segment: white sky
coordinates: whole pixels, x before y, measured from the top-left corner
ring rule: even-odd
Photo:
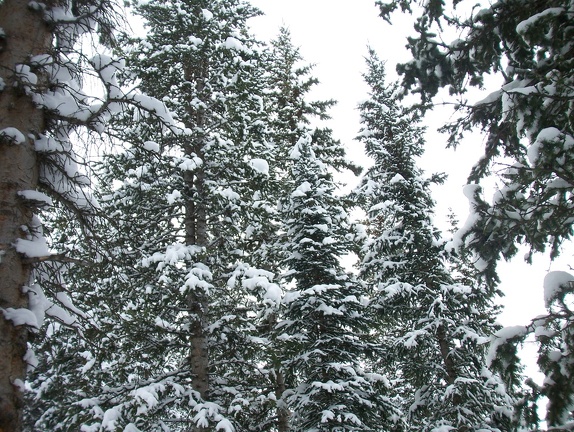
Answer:
[[[374,4],[374,0],[355,0],[351,7],[347,1],[337,0],[252,0],[251,3],[267,14],[251,21],[252,28],[259,38],[269,41],[277,35],[279,27],[284,25],[290,29],[294,45],[298,46],[306,61],[316,65],[313,73],[321,81],[311,96],[318,99],[335,99],[339,103],[330,112],[334,120],[328,124],[346,146],[351,159],[365,163],[362,147],[353,140],[359,129],[359,117],[355,106],[367,97],[367,87],[361,75],[365,68],[364,60],[368,45],[374,48],[381,59],[387,62],[387,76],[389,80],[396,79],[395,65],[399,62],[409,60],[409,54],[405,47],[407,34],[412,32],[411,20],[407,16],[391,26],[378,16],[378,9]],[[450,183],[436,190],[435,197],[439,202],[436,221],[439,226],[444,226],[449,207],[453,208],[460,218],[465,218],[468,207],[467,201],[461,191],[472,163],[481,154],[481,145],[467,146],[463,152],[444,151],[444,138],[433,132],[434,126],[429,128],[427,155],[420,163],[427,173],[449,171]],[[438,125],[443,119],[437,119],[433,124]],[[439,199],[447,196],[448,200]]]
[[[335,99],[340,102],[332,112],[333,120],[329,125],[347,147],[351,158],[360,162],[363,158],[361,149],[353,139],[359,128],[359,119],[355,108],[366,96],[366,86],[362,80],[367,45],[373,46],[380,58],[387,61],[387,75],[389,79],[396,79],[395,64],[409,59],[409,53],[405,50],[406,36],[412,33],[412,24],[408,16],[396,19],[393,26],[388,25],[379,16],[373,0],[356,0],[352,2],[340,0],[251,0],[252,4],[262,10],[267,15],[251,20],[252,29],[260,39],[269,40],[277,36],[279,26],[284,25],[290,29],[294,44],[299,47],[307,62],[317,64],[313,74],[322,82],[312,97],[323,99]],[[420,165],[427,172],[446,172],[450,175],[448,185],[433,189],[434,197],[438,202],[436,220],[438,226],[444,227],[448,209],[453,208],[461,221],[465,220],[468,213],[468,203],[461,191],[471,166],[483,152],[483,145],[481,136],[472,136],[458,151],[445,150],[445,137],[432,131],[448,119],[449,112],[442,111],[434,114],[426,121],[429,127],[426,153]],[[511,263],[501,263],[499,268],[502,279],[501,288],[506,295],[504,300],[505,310],[499,320],[505,325],[526,324],[535,316],[544,313],[542,283],[547,270],[568,270],[564,263],[550,266],[547,257],[537,256],[534,266],[525,265],[519,256]]]

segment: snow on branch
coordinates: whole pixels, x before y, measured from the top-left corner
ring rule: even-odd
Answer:
[[[7,140],[13,144],[23,144],[26,140],[24,135],[16,128],[12,127],[8,127],[0,130],[0,139],[4,139]]]
[[[553,302],[563,300],[566,294],[574,292],[574,275],[564,271],[553,271],[546,274],[544,281],[544,299],[546,308],[550,308]]]

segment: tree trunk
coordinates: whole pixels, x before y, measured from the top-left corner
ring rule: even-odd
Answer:
[[[286,388],[285,378],[280,366],[277,366],[275,371],[276,379],[276,385],[275,394],[277,402],[277,432],[288,432],[289,428],[289,411],[287,406],[283,398]]]
[[[450,354],[450,349],[449,344],[446,337],[446,333],[444,328],[441,324],[437,329],[437,339],[441,355],[444,365],[446,373],[446,380],[449,385],[453,384],[458,376],[454,362]]]
[[[208,399],[210,387],[209,376],[209,355],[208,338],[206,332],[209,306],[207,294],[197,287],[188,294],[188,305],[190,312],[190,341],[189,364],[192,375],[192,386],[204,401]],[[186,203],[185,228],[186,244],[207,247],[207,211],[204,196],[205,175],[202,167],[195,173],[188,171],[183,175],[187,192]],[[188,66],[184,72],[185,80],[191,82],[196,81],[197,94],[201,94],[204,88],[203,79],[207,72],[207,60],[201,71],[200,78],[195,78],[192,69]],[[184,151],[189,158],[195,155],[203,159],[203,137],[200,135],[194,139],[193,145],[184,145]],[[203,128],[205,121],[205,112],[201,109],[194,112],[190,105],[188,113],[190,117],[190,124],[185,125],[192,129],[197,128]],[[191,432],[200,432],[206,429],[195,425],[191,428]]]
[[[457,368],[451,355],[450,354],[450,348],[444,327],[440,325],[437,330],[437,340],[439,345],[441,356],[443,360],[446,373],[446,380],[449,385],[453,385],[458,377]],[[460,406],[463,402],[461,395],[455,393],[452,398],[452,401],[455,406]],[[457,432],[468,432],[469,428],[464,425],[460,425]]]
[[[208,399],[209,387],[209,353],[207,336],[205,330],[207,326],[208,301],[206,293],[200,288],[195,288],[189,292],[187,299],[190,316],[190,340],[189,365],[192,375],[192,387],[204,401]],[[206,246],[207,241],[205,204],[196,196],[203,192],[203,175],[197,176],[188,171],[183,175],[187,190],[190,195],[186,199],[186,212],[184,225],[186,230],[186,244],[191,245]],[[192,432],[204,431],[205,429],[194,425],[191,429]]]
[[[10,128],[16,128],[24,138],[24,142],[18,143],[9,137],[15,133],[0,134],[0,308],[2,312],[9,308],[28,308],[28,298],[21,288],[30,282],[32,268],[14,248],[17,239],[26,237],[23,228],[30,225],[34,211],[17,195],[19,191],[36,189],[38,182],[38,169],[33,136],[44,132],[45,122],[42,110],[36,108],[31,99],[19,88],[14,86],[16,65],[28,63],[30,56],[49,52],[52,42],[52,34],[42,18],[42,13],[31,10],[25,0],[4,0],[0,5],[0,26],[6,35],[0,42],[0,76],[5,84],[0,93],[0,131]],[[0,432],[20,431],[22,427],[22,393],[19,384],[25,380],[26,364],[23,358],[27,349],[28,331],[24,325],[16,326],[0,312]]]

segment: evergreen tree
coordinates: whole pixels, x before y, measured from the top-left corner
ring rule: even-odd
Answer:
[[[288,161],[289,153],[298,141],[301,135],[309,130],[312,121],[329,119],[328,109],[337,103],[333,100],[317,101],[308,101],[308,93],[320,82],[317,78],[311,75],[313,65],[303,63],[303,59],[298,48],[293,46],[288,28],[282,27],[276,39],[271,42],[271,48],[267,54],[269,67],[267,69],[270,90],[267,98],[270,114],[270,126],[273,142],[282,148],[279,152],[281,158],[284,162]]]
[[[365,144],[366,153],[373,159],[374,164],[367,172],[355,194],[367,213],[366,238],[362,253],[361,274],[372,288],[373,305],[379,312],[379,338],[387,351],[379,365],[387,374],[395,373],[397,391],[404,400],[404,410],[411,430],[424,431],[452,430],[461,431],[508,430],[510,401],[500,380],[486,369],[485,344],[495,329],[495,291],[455,273],[438,230],[434,227],[431,219],[434,205],[429,189],[430,183],[442,181],[442,176],[424,177],[414,159],[423,153],[424,134],[417,111],[401,107],[399,100],[399,86],[385,84],[384,66],[371,49],[367,60],[368,68],[365,79],[371,90],[369,99],[360,105],[362,128],[358,139]]]
[[[265,173],[266,168],[260,154],[266,150],[259,131],[262,114],[261,90],[255,44],[247,31],[246,20],[258,13],[244,1],[223,1],[150,3],[140,5],[137,9],[149,23],[150,30],[135,52],[133,66],[142,81],[142,87],[153,94],[161,95],[180,121],[191,130],[192,139],[176,142],[166,147],[183,158],[180,182],[172,189],[181,193],[183,214],[174,229],[182,233],[181,244],[202,250],[198,259],[212,283],[206,284],[188,268],[186,297],[190,320],[187,330],[190,336],[189,368],[194,379],[193,388],[203,400],[233,398],[233,395],[219,394],[217,388],[234,388],[234,383],[224,382],[234,378],[232,373],[217,374],[218,356],[225,356],[227,366],[240,365],[244,359],[232,357],[240,354],[229,345],[233,337],[237,337],[236,347],[246,348],[245,336],[249,334],[248,293],[233,292],[234,286],[228,286],[228,279],[236,268],[250,266],[244,262],[248,256],[244,233],[257,196],[249,179]],[[165,260],[167,255],[151,255],[152,260]],[[209,384],[210,375],[222,382]],[[166,65],[158,69],[157,63]]]
[[[450,133],[450,145],[456,145],[467,130],[481,130],[487,135],[484,155],[471,172],[470,182],[477,183],[488,174],[494,163],[504,155],[507,170],[497,177],[502,185],[491,202],[482,198],[478,186],[467,190],[473,209],[472,214],[458,236],[461,245],[463,240],[477,255],[477,264],[486,281],[493,284],[497,283],[496,264],[500,258],[509,259],[517,254],[519,243],[530,249],[527,260],[535,253],[549,249],[552,259],[559,254],[562,246],[572,235],[572,144],[574,140],[572,121],[572,86],[574,81],[572,47],[572,1],[566,0],[541,2],[534,1],[509,1],[473,9],[468,18],[461,18],[454,13],[465,6],[467,2],[453,2],[453,6],[438,0],[426,3],[415,27],[419,35],[409,41],[414,60],[398,67],[404,78],[405,89],[421,94],[423,102],[430,102],[441,87],[448,87],[451,94],[458,95],[459,118],[443,128]],[[552,399],[548,413],[549,425],[559,427],[568,410],[562,402],[572,397],[571,391],[547,376],[544,392]],[[486,74],[499,75],[504,84],[479,102],[469,105],[463,97],[469,86],[482,88]],[[554,346],[566,346],[565,351],[572,351],[569,339],[560,332],[539,339],[542,351],[552,350]],[[382,16],[389,20],[391,12],[399,7],[410,11],[410,0],[379,2]],[[509,355],[501,364],[515,363],[514,349],[497,342],[496,347]],[[461,36],[449,44],[441,36],[452,28]],[[558,327],[572,327],[572,318],[567,314]],[[507,340],[521,340],[529,332],[525,330]],[[535,414],[534,419],[534,428],[539,427]],[[544,363],[546,355],[541,355],[540,362]],[[555,315],[551,311],[546,320]]]
[[[339,260],[348,250],[350,224],[341,199],[334,195],[335,186],[327,165],[317,158],[312,148],[311,136],[305,135],[295,145],[289,157],[294,160],[292,175],[295,186],[284,210],[285,226],[285,281],[292,283],[292,288],[286,293],[284,302],[286,309],[276,327],[277,339],[283,342],[283,366],[292,387],[287,389],[285,398],[291,411],[290,430],[318,431],[323,430],[379,430],[389,423],[395,413],[385,394],[388,389],[385,377],[371,372],[365,365],[366,356],[376,356],[377,349],[369,340],[370,323],[365,308],[363,288],[360,282],[343,270]]]
[[[574,418],[572,404],[574,400],[574,388],[570,378],[574,372],[571,367],[574,362],[573,349],[574,313],[570,305],[574,287],[574,277],[571,273],[563,271],[552,271],[547,274],[542,285],[547,313],[536,317],[526,325],[517,325],[504,328],[496,333],[492,343],[490,356],[493,369],[500,372],[508,386],[521,396],[515,403],[516,415],[523,429],[540,431],[543,418],[549,427],[547,430],[571,430]],[[530,338],[534,338],[538,346],[537,365],[546,378],[539,384],[531,377],[525,377],[523,373],[524,367],[518,349]],[[540,408],[541,402],[545,403],[545,418],[541,417]]]
[[[571,3],[567,1],[539,2],[517,2],[513,1],[476,11],[466,20],[448,15],[440,2],[429,2],[428,17],[418,19],[417,26],[420,37],[410,40],[411,51],[416,60],[400,66],[406,88],[416,87],[424,101],[430,101],[440,87],[449,87],[452,93],[463,96],[467,85],[482,87],[486,73],[502,74],[504,85],[476,104],[470,106],[461,98],[460,109],[464,115],[444,129],[450,133],[450,144],[455,145],[465,131],[476,128],[484,131],[487,135],[484,157],[478,162],[470,176],[470,181],[477,181],[488,173],[497,156],[503,155],[511,158],[510,169],[501,177],[506,186],[498,194],[493,206],[482,201],[477,213],[482,216],[468,231],[474,236],[473,247],[484,261],[486,276],[496,280],[495,265],[498,257],[510,258],[517,253],[517,243],[527,244],[533,251],[543,251],[549,245],[553,256],[559,253],[561,243],[572,235],[570,201],[559,198],[569,193],[571,159],[568,150],[573,139],[571,102],[572,68],[570,27],[566,24],[570,18]],[[431,31],[434,27],[445,20],[462,31],[463,37],[450,44],[439,43]],[[386,14],[389,5],[380,6]]]
[[[112,217],[105,259],[89,273],[76,268],[75,284],[90,282],[98,288],[82,299],[100,315],[95,338],[113,339],[113,350],[104,341],[88,350],[96,366],[82,372],[102,385],[75,389],[76,404],[64,416],[67,424],[101,428],[130,427],[145,430],[165,429],[174,430],[240,429],[250,422],[261,393],[259,354],[267,342],[258,336],[258,323],[275,303],[272,273],[252,267],[249,256],[259,247],[260,229],[272,208],[267,202],[265,187],[269,174],[268,151],[263,135],[262,79],[256,43],[247,31],[246,20],[259,13],[243,1],[157,2],[137,4],[136,9],[146,20],[149,30],[146,38],[126,40],[128,72],[124,77],[124,86],[135,73],[141,90],[164,100],[184,132],[172,134],[151,118],[131,113],[115,118],[117,138],[129,144],[124,152],[106,157],[100,173],[100,191],[103,211]],[[52,429],[60,420],[47,414],[41,426]],[[134,368],[132,354],[141,353],[141,359]],[[83,363],[81,358],[74,358],[66,366]],[[40,394],[48,388],[39,386]]]
[[[313,65],[305,65],[298,48],[293,47],[288,29],[281,28],[278,36],[264,53],[265,63],[265,80],[267,88],[264,100],[266,113],[266,137],[269,150],[269,174],[266,188],[262,192],[270,206],[261,226],[254,237],[259,247],[251,253],[251,260],[255,266],[277,274],[283,272],[285,258],[284,239],[281,233],[285,215],[284,209],[295,184],[292,176],[293,160],[288,156],[302,135],[311,135],[311,145],[316,154],[325,158],[325,163],[336,169],[358,169],[347,161],[344,149],[340,142],[334,139],[331,130],[322,126],[312,126],[312,123],[329,119],[328,110],[335,102],[331,100],[309,102],[309,93],[319,81],[311,75]],[[283,311],[277,309],[280,299],[287,288],[282,280],[273,302],[269,294],[265,300],[268,306],[260,309],[259,316],[264,319],[258,327],[259,337],[266,341],[267,348],[259,351],[258,362],[262,365],[260,382],[267,384],[259,387],[261,405],[258,413],[251,412],[251,430],[277,430],[282,432],[290,430],[290,415],[286,396],[294,384],[292,376],[284,363],[285,357],[282,352],[283,342],[276,337],[280,334],[274,328],[282,319]]]

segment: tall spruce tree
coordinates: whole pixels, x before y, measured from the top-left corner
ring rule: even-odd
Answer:
[[[312,143],[314,151],[317,157],[329,163],[334,168],[338,170],[348,169],[358,174],[361,169],[350,163],[346,157],[344,148],[339,141],[333,138],[332,130],[324,126],[321,121],[330,120],[329,109],[336,104],[335,100],[309,100],[310,93],[320,81],[312,75],[313,65],[305,63],[299,49],[292,44],[290,32],[287,28],[281,28],[278,37],[271,42],[271,46],[268,52],[266,65],[269,89],[266,100],[269,114],[268,136],[270,142],[273,146],[278,169],[282,169],[282,180],[290,175],[290,163],[289,155],[295,145],[302,136],[309,133],[313,135]]]
[[[99,185],[103,209],[113,220],[108,234],[110,250],[96,272],[87,273],[78,268],[75,283],[93,283],[98,289],[84,301],[103,304],[94,308],[102,315],[95,337],[107,339],[87,350],[95,366],[82,371],[102,385],[79,390],[66,400],[78,398],[64,421],[46,414],[43,427],[54,428],[56,423],[92,427],[184,430],[237,429],[246,428],[261,392],[252,386],[263,386],[253,378],[263,376],[256,355],[267,344],[258,335],[258,320],[265,320],[266,310],[275,304],[270,272],[252,267],[249,256],[259,247],[258,233],[270,208],[264,192],[269,173],[267,150],[263,137],[262,77],[255,43],[247,30],[246,21],[258,12],[243,1],[144,2],[134,6],[149,26],[146,38],[126,40],[129,77],[137,74],[139,88],[165,101],[184,132],[175,135],[149,118],[130,114],[116,118],[117,138],[131,145],[123,152],[104,159]],[[134,353],[142,353],[136,368],[131,364]],[[77,357],[67,365],[83,363]],[[40,396],[48,388],[39,386]]]
[[[282,28],[279,35],[263,53],[265,64],[264,81],[266,88],[263,100],[267,117],[264,122],[266,158],[269,170],[265,177],[265,182],[258,181],[254,198],[255,209],[251,211],[254,216],[245,230],[251,246],[249,254],[252,266],[267,271],[268,279],[281,271],[285,253],[279,233],[283,222],[282,208],[292,189],[293,181],[291,174],[292,161],[288,155],[302,134],[312,134],[313,147],[317,153],[329,155],[333,166],[339,169],[353,167],[346,160],[344,150],[340,143],[332,137],[332,130],[323,127],[313,128],[310,123],[329,118],[327,110],[335,101],[308,101],[310,91],[319,81],[310,74],[312,66],[305,66],[298,49],[292,45],[288,30]],[[255,324],[255,336],[265,348],[260,347],[252,361],[259,364],[256,387],[258,395],[246,411],[244,427],[250,430],[289,430],[289,410],[283,396],[289,387],[283,362],[284,357],[278,347],[277,333],[274,329],[283,312],[278,309],[285,287],[271,284],[261,292],[263,298],[251,320]]]
[[[245,233],[258,191],[254,189],[253,177],[261,181],[266,173],[265,148],[261,135],[262,93],[254,41],[247,31],[246,20],[259,13],[245,2],[233,1],[173,2],[162,4],[142,4],[136,8],[149,23],[149,33],[145,40],[138,44],[133,64],[134,69],[141,77],[143,87],[153,94],[162,95],[184,125],[191,130],[192,140],[173,143],[168,149],[178,151],[183,160],[178,166],[181,170],[181,182],[173,190],[181,193],[183,214],[173,231],[182,233],[181,244],[202,250],[197,263],[203,270],[195,272],[188,268],[186,295],[188,304],[190,344],[188,358],[194,389],[203,400],[215,399],[226,405],[236,395],[219,393],[220,389],[233,388],[239,378],[230,372],[235,365],[237,373],[250,367],[237,349],[247,350],[250,344],[246,339],[250,329],[247,286],[240,284],[232,286],[230,276],[239,268],[249,268]],[[168,255],[151,255],[151,260],[164,260]],[[210,284],[201,281],[203,274],[209,275]],[[218,374],[217,367],[223,367],[224,373]],[[157,62],[163,63],[165,67],[157,68]],[[204,410],[208,414],[211,409],[208,404]],[[200,428],[202,419],[198,418],[196,423]],[[210,376],[216,377],[210,384]]]
[[[317,78],[311,75],[313,65],[305,64],[298,48],[293,45],[288,28],[282,27],[277,37],[271,42],[271,46],[268,52],[268,74],[270,91],[267,99],[270,111],[270,126],[273,142],[282,148],[279,153],[283,161],[288,161],[290,153],[302,134],[309,130],[312,122],[329,119],[328,110],[337,102],[333,100],[317,101],[308,101],[309,93],[319,82]]]
[[[349,249],[349,232],[351,228],[342,199],[335,195],[335,185],[327,164],[317,158],[313,149],[311,135],[304,135],[291,150],[290,157],[293,161],[292,174],[294,187],[284,208],[284,237],[283,246],[286,256],[283,265],[287,269],[283,279],[291,285],[284,298],[285,310],[276,326],[277,340],[282,342],[283,367],[287,376],[288,387],[284,397],[291,414],[289,430],[319,431],[324,430],[380,430],[392,423],[395,412],[392,405],[385,395],[388,389],[385,377],[371,372],[365,362],[367,356],[376,356],[377,348],[369,341],[370,324],[361,283],[341,267],[340,259]]]
[[[486,285],[459,281],[451,265],[439,232],[433,225],[432,218],[434,203],[429,190],[431,183],[442,181],[442,176],[425,177],[416,164],[416,158],[423,154],[424,134],[417,111],[405,108],[399,103],[399,85],[386,85],[384,65],[371,49],[367,61],[368,69],[364,77],[371,90],[369,99],[360,105],[362,128],[358,139],[365,144],[366,153],[373,159],[374,164],[367,172],[355,194],[366,212],[366,240],[363,247],[360,268],[361,275],[371,287],[373,299],[372,306],[378,310],[380,343],[388,350],[379,365],[388,375],[395,374],[397,385],[395,389],[404,401],[404,411],[410,430],[425,431],[447,431],[508,430],[510,401],[500,380],[486,369],[485,345],[496,328],[494,300],[496,293]]]
[[[449,143],[456,146],[467,130],[481,130],[486,135],[484,156],[477,162],[468,180],[478,184],[504,155],[503,165],[509,167],[496,177],[502,185],[492,201],[483,199],[479,187],[468,188],[468,194],[474,211],[459,236],[476,254],[480,271],[488,283],[495,284],[498,280],[496,265],[500,258],[509,259],[517,254],[520,243],[530,250],[525,258],[529,261],[533,253],[549,250],[552,259],[559,254],[564,243],[572,237],[572,222],[573,164],[571,147],[574,142],[572,115],[573,56],[572,31],[572,2],[568,0],[545,1],[507,1],[470,9],[467,2],[445,2],[432,0],[424,5],[415,27],[418,35],[408,40],[414,60],[398,67],[404,78],[405,90],[420,94],[424,103],[430,103],[441,88],[447,87],[451,95],[456,95],[459,116],[443,129],[450,134]],[[553,352],[559,345],[565,362],[573,348],[567,332],[544,332],[543,327],[572,328],[574,321],[567,309],[562,309],[563,314],[550,311],[544,320],[535,320],[512,337],[506,334],[494,346],[508,355],[499,364],[515,364],[515,350],[501,340],[522,340],[539,326],[541,353],[539,361],[547,376],[542,389],[535,389],[534,393],[547,395],[551,400],[548,412],[548,425],[562,427],[570,416],[570,408],[563,401],[573,399],[573,389],[562,384],[564,380],[551,378],[554,370],[561,369],[544,353]],[[477,103],[469,104],[464,96],[470,86],[482,89],[486,75],[499,76],[502,84]],[[382,16],[388,20],[394,9],[411,10],[411,0],[379,1]],[[454,29],[459,36],[450,43],[444,35]],[[529,415],[534,421],[526,420],[535,429],[541,426],[536,415]],[[555,291],[567,295],[570,291],[567,285]],[[457,10],[469,11],[467,15],[457,14]],[[505,370],[515,371],[520,368],[513,367]]]

